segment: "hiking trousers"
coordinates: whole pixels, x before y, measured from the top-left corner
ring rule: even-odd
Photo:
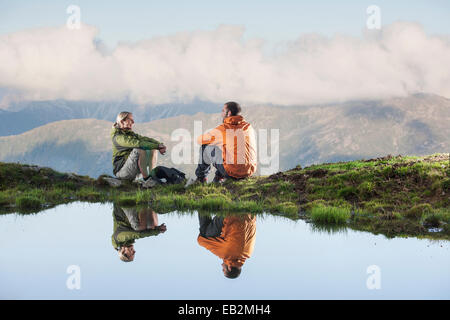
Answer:
[[[198,179],[204,179],[209,173],[212,165],[217,169],[215,174],[217,178],[231,178],[227,173],[223,165],[222,149],[217,146],[213,145],[202,145],[200,149],[200,153],[199,160],[200,162],[197,167],[195,173]]]

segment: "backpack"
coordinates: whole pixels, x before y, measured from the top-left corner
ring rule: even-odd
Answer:
[[[161,179],[165,179],[167,184],[175,184],[182,183],[185,179],[185,173],[182,172],[177,169],[173,168],[169,168],[164,166],[156,166],[152,171],[152,177],[157,179],[162,183]]]

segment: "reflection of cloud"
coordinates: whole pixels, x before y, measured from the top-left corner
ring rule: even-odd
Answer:
[[[114,100],[129,96],[136,103],[164,103],[197,99],[211,101],[224,101],[232,99],[252,103],[294,104],[315,103],[354,99],[400,96],[423,91],[450,97],[450,76],[446,67],[450,64],[450,43],[447,38],[426,35],[422,27],[415,23],[397,22],[377,32],[369,32],[361,38],[348,37],[339,35],[329,38],[314,34],[304,35],[285,47],[283,52],[268,56],[264,54],[263,41],[243,40],[243,27],[222,26],[213,31],[199,31],[155,38],[131,44],[121,43],[108,55],[96,39],[97,29],[84,24],[80,30],[70,30],[65,27],[34,29],[0,36],[0,86],[20,90],[24,99]]]

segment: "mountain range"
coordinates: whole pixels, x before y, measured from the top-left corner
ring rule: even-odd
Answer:
[[[279,137],[279,165],[265,171],[264,174],[289,169],[298,165],[305,166],[315,163],[333,162],[376,157],[388,154],[421,155],[450,151],[450,99],[430,94],[416,94],[411,96],[379,100],[354,101],[333,104],[295,107],[255,106],[243,109],[243,116],[256,128],[258,143],[267,141],[268,147],[267,154],[277,158],[277,154],[271,152],[272,145],[270,141],[271,129],[278,129]],[[112,124],[112,118],[106,119],[78,119],[54,121],[20,134],[0,137],[0,161],[9,162],[20,162],[48,166],[60,171],[76,173],[95,177],[101,174],[112,174],[110,132]],[[180,141],[172,141],[171,136],[176,129],[184,128],[194,138],[194,121],[201,121],[203,131],[216,126],[221,122],[220,113],[199,112],[194,114],[181,114],[150,121],[143,120],[136,114],[135,118],[146,122],[136,123],[134,130],[139,133],[162,141],[169,147],[167,155],[159,157],[159,163],[170,167],[174,166],[192,175],[196,164],[180,164],[172,162],[171,149],[180,147]],[[265,150],[259,145],[260,161]],[[191,158],[197,151],[197,146],[192,149]],[[269,167],[260,162],[259,169]],[[268,134],[266,139],[263,134],[265,129]],[[116,110],[109,113],[115,117]],[[189,112],[196,110],[193,106]],[[185,143],[192,146],[192,142]]]
[[[0,136],[17,135],[52,122],[63,120],[80,119],[87,119],[91,118],[101,120],[115,121],[117,114],[122,111],[130,111],[142,122],[148,122],[154,120],[178,116],[184,114],[194,114],[198,112],[214,113],[221,110],[221,105],[217,103],[198,101],[191,103],[177,103],[157,105],[138,105],[127,100],[121,101],[82,101],[52,100],[50,101],[23,101],[10,103],[7,109],[0,109],[0,115],[4,123],[13,125],[6,125],[0,126]]]

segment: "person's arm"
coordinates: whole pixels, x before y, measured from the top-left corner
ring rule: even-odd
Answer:
[[[139,138],[140,139],[153,143],[157,144],[161,144],[161,142],[160,142],[155,139],[148,137],[140,135],[137,134],[137,135]]]
[[[157,147],[153,148],[150,149],[159,149],[161,145],[163,145],[164,144],[160,142],[155,139],[137,134],[135,135],[141,140],[149,143]]]
[[[226,240],[220,237],[215,237],[207,238],[200,235],[199,235],[197,239],[198,244],[211,252],[217,256],[223,259],[227,250],[227,245]]]
[[[223,141],[223,135],[222,131],[226,130],[225,129],[221,130],[222,129],[222,125],[219,126],[209,131],[204,134],[199,136],[197,139],[197,143],[200,145],[210,144],[215,145],[222,145]]]
[[[139,148],[148,150],[159,149],[159,142],[156,141],[156,143],[145,139],[141,139],[139,135],[133,135],[117,134],[113,136],[113,143],[119,146],[129,148]]]
[[[142,237],[153,236],[158,235],[165,232],[167,229],[166,225],[164,223],[159,226],[155,226],[155,227],[149,229],[145,229],[139,232],[141,238]]]
[[[166,223],[164,223],[160,225],[155,227],[155,229],[161,231],[159,232],[164,233],[167,229],[166,225],[164,224]]]
[[[160,142],[155,139],[149,137],[138,135],[140,139],[156,144],[158,144],[158,147],[153,149],[158,149],[162,155],[163,154],[166,152],[166,148],[167,148],[164,144]]]

